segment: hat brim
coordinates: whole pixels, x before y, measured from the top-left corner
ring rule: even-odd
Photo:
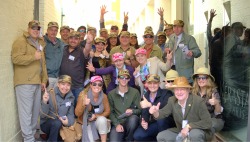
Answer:
[[[212,75],[208,74],[200,74],[202,73],[198,74],[198,73],[192,75],[193,81],[197,75],[204,75],[211,76],[209,77],[213,80],[211,81],[215,81],[215,79]]]
[[[179,86],[175,85],[170,86],[172,87],[168,87],[168,89],[181,88],[194,88],[192,86],[188,85],[177,85]]]

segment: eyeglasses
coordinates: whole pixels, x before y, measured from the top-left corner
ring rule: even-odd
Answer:
[[[153,38],[155,36],[149,35],[145,35],[142,37],[147,38]]]
[[[166,82],[171,83],[175,82],[173,81],[175,80],[169,80]]]
[[[123,76],[119,76],[119,78],[125,80],[129,80],[131,78]]]
[[[86,30],[82,29],[80,29],[79,32],[84,33],[86,33]]]
[[[116,27],[112,27],[111,30],[118,30],[118,28]]]
[[[209,77],[205,76],[197,76],[197,79],[200,80],[205,80]]]
[[[92,86],[96,86],[101,87],[104,85],[101,83],[94,83],[96,82],[92,83]]]
[[[30,28],[33,30],[38,30],[39,32],[40,28],[40,27],[35,26]]]

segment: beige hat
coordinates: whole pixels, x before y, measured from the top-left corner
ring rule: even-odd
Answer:
[[[174,20],[174,22],[173,26],[179,26],[183,27],[184,26],[184,22],[181,20]]]
[[[146,81],[147,82],[160,82],[160,77],[156,74],[150,74]]]
[[[87,31],[93,30],[96,31],[96,28],[94,27],[89,27],[88,26]]]
[[[157,35],[158,36],[165,36],[166,38],[166,33],[162,31],[159,31]]]
[[[71,37],[80,37],[80,33],[76,31],[72,31],[72,33],[71,31],[68,37],[68,38]]]
[[[104,44],[106,44],[106,39],[102,37],[98,37],[96,38],[95,39],[95,43],[100,43],[100,42]]]
[[[115,37],[119,37],[118,36],[116,32],[112,32],[109,34],[109,38],[113,37],[117,38]]]
[[[60,27],[60,31],[61,31],[65,29],[69,30],[70,32],[70,27],[68,26],[62,26]]]
[[[153,31],[152,27],[151,26],[147,26],[145,29],[146,32],[148,30]]]
[[[154,36],[154,34],[152,30],[146,30],[144,33],[144,35],[150,35]]]
[[[120,34],[120,36],[123,36],[130,37],[130,33],[127,31],[122,31]]]
[[[137,34],[135,33],[130,33],[130,37],[137,37]]]
[[[28,23],[28,27],[31,28],[37,26],[37,27],[41,27],[40,24],[40,22],[36,20],[33,20]]]
[[[177,71],[170,69],[172,70],[170,70],[166,73],[166,77],[165,80],[168,81],[173,80],[177,77],[179,77],[179,75]]]
[[[67,75],[61,75],[58,80],[58,83],[67,83],[72,84],[71,77]]]
[[[196,76],[199,75],[206,75],[210,76],[213,81],[215,81],[214,77],[211,75],[209,69],[205,67],[202,67],[198,68],[196,72],[195,72],[192,77],[194,80]]]
[[[189,83],[186,77],[177,77],[174,81],[172,86],[168,87],[169,89],[178,88],[192,88],[192,87]]]
[[[165,27],[164,32],[166,30],[173,29],[173,24],[167,24]]]
[[[102,32],[107,32],[108,33],[107,29],[103,28],[102,27],[99,31],[100,35]]]
[[[118,73],[118,76],[121,76],[126,75],[130,77],[129,71],[126,69],[122,69],[124,70],[120,70]]]
[[[59,27],[57,22],[49,22],[48,24],[48,28],[52,27],[56,27],[59,28]]]

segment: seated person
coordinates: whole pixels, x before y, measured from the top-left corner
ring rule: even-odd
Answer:
[[[157,105],[153,105],[149,110],[149,113],[153,115],[157,120],[167,117],[172,114],[176,125],[176,127],[165,130],[161,132],[157,135],[157,141],[173,141],[180,140],[182,141],[187,138],[194,142],[199,141],[210,141],[213,135],[211,131],[212,122],[210,115],[204,102],[199,96],[190,94],[190,89],[192,88],[189,83],[186,77],[177,77],[174,81],[172,87],[168,87],[173,89],[175,96],[169,98],[166,106],[159,110],[160,106],[160,101]]]
[[[204,99],[205,102],[208,110],[211,116],[212,120],[212,131],[213,133],[222,130],[222,129],[224,125],[224,121],[222,118],[222,114],[223,108],[221,105],[221,103],[220,96],[216,88],[215,81],[214,77],[211,75],[209,70],[207,69],[209,68],[202,67],[200,68],[199,68],[193,76],[193,80],[194,80],[192,92],[195,95],[197,95]]]
[[[108,117],[110,113],[110,109],[108,101],[107,95],[103,93],[102,88],[104,82],[100,76],[92,76],[90,80],[90,87],[82,91],[79,96],[75,110],[75,113],[78,118],[78,122],[82,124],[83,126],[83,136],[82,141],[94,141],[100,139],[101,139],[102,142],[106,142],[107,138],[107,134],[110,130],[109,123],[107,117]],[[102,138],[99,138],[99,134],[100,136]]]
[[[40,119],[40,127],[43,132],[48,135],[48,140],[46,141],[60,141],[61,139],[59,133],[62,126],[62,125],[67,126],[71,126],[73,125],[75,121],[74,114],[74,96],[72,92],[70,91],[72,82],[71,81],[71,77],[67,75],[61,75],[58,80],[57,86],[53,89],[51,89],[48,93],[46,89],[45,92],[42,98],[41,108]]]
[[[149,112],[149,108],[153,105],[157,105],[160,101],[160,108],[163,108],[167,103],[169,97],[173,96],[173,94],[170,90],[162,89],[159,87],[160,81],[160,79],[158,75],[154,75],[152,74],[148,77],[147,82],[149,91],[144,95],[143,100],[140,104],[141,104],[142,111],[141,120],[141,124],[136,130],[134,134],[134,140],[137,141],[156,141],[156,137],[158,133],[169,128],[174,126],[174,122],[172,116],[167,117],[163,119],[157,120],[156,121],[150,113]]]
[[[118,74],[118,83],[119,85],[109,93],[108,97],[111,111],[110,116],[112,126],[110,134],[110,142],[133,141],[133,136],[134,132],[138,126],[139,124],[139,116],[141,112],[141,108],[139,103],[140,101],[140,95],[138,91],[138,90],[128,86],[128,82],[130,79],[130,75],[128,71],[126,70],[120,70]]]
[[[166,73],[166,77],[164,83],[165,81],[165,87],[167,88],[172,86],[175,78],[178,77],[179,77],[179,76],[178,72],[172,69],[171,69]]]

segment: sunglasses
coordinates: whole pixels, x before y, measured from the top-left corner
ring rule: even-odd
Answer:
[[[151,35],[145,35],[142,37],[147,38],[153,38],[153,36]]]
[[[92,83],[92,86],[96,86],[101,87],[104,85],[101,83],[94,83],[96,82]]]
[[[205,80],[209,77],[205,76],[197,76],[197,79],[200,80]]]
[[[84,33],[86,33],[86,30],[82,29],[80,30],[79,31],[79,32]]]
[[[33,30],[38,30],[39,32],[40,28],[40,27],[35,26],[30,28]]]
[[[173,81],[175,80],[169,80],[166,82],[171,83],[175,82]]]
[[[111,30],[118,30],[118,28],[116,27],[112,27]]]
[[[131,78],[123,76],[119,76],[119,78],[125,80],[123,79],[128,80]]]

